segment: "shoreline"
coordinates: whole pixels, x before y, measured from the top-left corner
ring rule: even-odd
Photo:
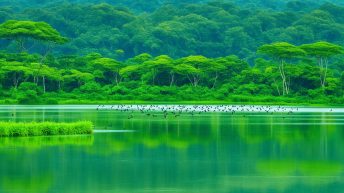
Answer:
[[[48,103],[26,104],[12,103],[0,102],[0,106],[11,106],[15,105],[19,106],[28,105],[34,106],[43,105],[254,105],[277,106],[288,106],[311,107],[344,107],[344,104],[332,103],[310,103],[306,102],[304,103],[300,103],[294,102],[296,103],[282,102],[244,102],[222,101],[152,101],[130,100],[117,100],[101,101],[93,100],[95,101],[83,100],[62,100],[55,104]]]
[[[141,105],[163,105],[167,104],[172,105],[264,105],[268,106],[266,105],[274,106],[272,105],[283,106],[315,106],[322,107],[320,106],[327,107],[344,107],[344,104],[328,103],[291,103],[280,101],[282,102],[244,102],[222,101],[149,101],[131,100],[109,101],[94,101],[74,100],[62,101],[57,104],[60,105],[115,105],[119,104],[134,105],[138,104]]]
[[[73,110],[88,110],[103,111],[123,112],[123,113],[132,111],[137,112],[141,111],[158,112],[175,112],[179,111],[186,112],[195,112],[218,113],[224,113],[241,112],[245,113],[249,112],[254,113],[300,113],[304,112],[315,113],[344,113],[344,107],[333,107],[329,106],[325,107],[307,106],[293,106],[271,105],[246,105],[242,104],[240,105],[236,104],[226,105],[202,105],[162,104],[112,104],[110,105],[0,105],[0,111],[3,110],[13,109],[14,110],[54,110],[58,109]]]

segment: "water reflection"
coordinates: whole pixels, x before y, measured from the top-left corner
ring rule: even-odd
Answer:
[[[53,184],[52,175],[46,174],[47,175],[37,176],[28,176],[24,177],[20,176],[13,176],[2,178],[2,181],[0,182],[1,188],[0,187],[1,192],[6,193],[21,193],[25,192],[36,193],[45,193],[50,192],[51,188]]]
[[[38,149],[49,146],[64,146],[68,145],[79,146],[93,146],[94,136],[90,135],[88,136],[63,136],[41,137],[29,137],[7,138],[1,138],[0,143],[0,150],[6,148],[21,148],[26,150],[28,149],[32,150],[33,149]]]
[[[200,116],[183,116],[176,119],[150,118],[137,114],[134,119],[128,120],[126,115],[113,112],[100,112],[89,110],[84,112],[58,109],[42,111],[38,109],[31,111],[17,111],[15,120],[40,120],[59,121],[92,120],[99,130],[123,130],[136,132],[104,133],[97,133],[93,136],[37,138],[0,138],[1,163],[0,168],[0,192],[77,192],[203,192],[227,192],[242,193],[259,192],[340,192],[344,187],[343,175],[344,151],[340,147],[344,146],[342,122],[341,114],[301,113],[285,118],[278,116],[269,116],[258,114],[250,114],[233,116],[217,113]],[[8,112],[0,112],[0,116],[5,120],[12,119]]]
[[[295,160],[270,160],[266,161],[259,161],[257,164],[257,171],[261,174],[277,176],[332,176],[340,176],[343,170],[342,166],[343,167],[342,163],[337,162],[323,161],[311,160],[313,161]]]

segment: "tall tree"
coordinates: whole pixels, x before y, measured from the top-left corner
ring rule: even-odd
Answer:
[[[226,70],[227,68],[227,66],[220,61],[221,62],[219,62],[215,60],[209,60],[209,61],[206,66],[203,67],[203,68],[208,75],[209,75],[211,80],[213,81],[212,85],[212,89],[214,89],[215,88],[220,75],[222,74],[219,72]]]
[[[42,65],[38,63],[32,63],[29,67],[31,68],[34,81],[34,82],[37,86],[39,82],[39,78],[43,79],[42,80],[43,92],[46,93],[47,87],[46,85],[47,79],[55,80],[59,82],[59,90],[60,88],[61,75],[60,73],[57,69],[53,68],[50,67],[46,65]]]
[[[12,80],[13,87],[16,89],[17,89],[20,83],[27,77],[32,73],[32,71],[25,63],[14,61],[10,61],[0,60],[0,72],[10,79]]]
[[[92,65],[97,69],[101,70],[104,73],[109,73],[113,75],[116,85],[117,85],[121,82],[122,78],[120,76],[119,72],[121,64],[121,63],[111,58],[98,58],[92,61],[91,60],[91,65]],[[112,80],[111,82],[113,82]]]
[[[184,75],[187,75],[188,78],[194,87],[198,86],[202,78],[205,74],[207,69],[211,64],[209,59],[203,56],[199,55],[194,55],[186,57],[185,57],[176,62],[180,64],[177,67],[177,72],[181,73],[185,72]]]
[[[327,42],[321,41],[322,42],[318,42],[311,44],[305,44],[300,46],[302,49],[306,51],[307,55],[314,57],[317,59],[317,63],[319,67],[320,71],[320,84],[323,89],[326,85],[326,81],[328,68],[329,60],[332,57],[343,53],[343,47],[342,47],[338,45]]]
[[[41,70],[44,71],[43,65],[54,44],[62,44],[67,42],[67,38],[61,36],[59,32],[50,25],[44,22],[24,21],[13,20],[9,20],[0,25],[0,38],[10,39],[15,41],[17,45],[19,52],[26,51],[25,44],[30,39],[44,43],[46,43],[45,50],[41,57],[40,62],[40,67],[37,72],[36,78],[41,72]],[[44,91],[45,89],[45,76],[43,76]]]
[[[179,74],[187,76],[188,79],[192,85],[192,86],[197,87],[199,83],[200,78],[199,78],[202,72],[198,69],[192,66],[193,65],[185,64],[180,64],[175,67],[175,71]]]
[[[126,79],[136,80],[139,79],[141,68],[142,70],[142,65],[131,65],[127,66],[123,68],[121,68],[119,72],[120,76]]]
[[[277,61],[279,62],[279,69],[280,75],[282,79],[283,93],[283,95],[288,95],[290,92],[290,79],[286,74],[285,68],[286,62],[286,60],[299,57],[299,56],[303,56],[307,53],[300,48],[291,44],[284,42],[276,42],[278,43],[267,44],[262,46],[258,48],[258,53],[265,54],[271,57]]]
[[[171,86],[174,82],[174,70],[173,59],[166,55],[161,55],[157,57],[153,59],[155,60],[148,61],[143,64],[144,66],[145,67],[151,70],[152,76],[152,83],[155,84],[155,81],[157,76],[160,72],[164,72],[167,71],[170,76],[170,84]]]

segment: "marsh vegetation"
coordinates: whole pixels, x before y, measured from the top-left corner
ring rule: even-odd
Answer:
[[[92,122],[86,121],[82,122],[65,123],[59,122],[60,123],[54,122],[0,122],[0,137],[17,137],[38,136],[42,136],[65,135],[74,135],[93,134],[93,126]]]

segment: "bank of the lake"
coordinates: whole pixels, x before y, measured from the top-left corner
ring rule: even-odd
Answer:
[[[92,122],[88,121],[82,121],[78,122],[67,123],[51,122],[0,122],[0,137],[14,137],[35,136],[45,136],[68,135],[83,135],[92,134],[94,126]]]
[[[68,97],[56,97],[54,94],[54,97],[48,94],[45,96],[41,96],[38,100],[32,101],[27,100],[21,101],[16,99],[12,99],[6,98],[0,99],[0,105],[70,105],[77,105],[116,104],[185,104],[200,105],[223,104],[235,104],[258,105],[268,105],[301,106],[344,106],[344,98],[340,97],[326,96],[321,96],[313,98],[308,97],[304,96],[265,96],[257,95],[259,96],[245,95],[233,95],[227,98],[223,99],[209,98],[205,98],[199,97],[187,99],[171,99],[167,97],[162,96],[150,99],[145,99],[145,100],[133,98],[129,96],[122,99],[106,99],[105,100],[106,96],[102,97],[105,99],[93,98],[89,96],[84,96],[81,94],[76,98],[72,96]]]
[[[181,105],[270,105],[293,106],[308,106],[313,107],[311,106],[318,107],[340,107],[344,106],[344,103],[327,103],[319,101],[290,101],[286,100],[274,101],[250,101],[242,102],[234,101],[218,100],[206,101],[208,100],[179,101],[153,101],[131,100],[95,100],[97,101],[91,100],[62,100],[57,104],[62,105],[103,105],[120,104],[124,104],[128,105],[133,104],[143,105],[156,104],[156,105],[167,104],[174,105],[172,104]],[[44,105],[50,105],[48,104],[41,104]]]

